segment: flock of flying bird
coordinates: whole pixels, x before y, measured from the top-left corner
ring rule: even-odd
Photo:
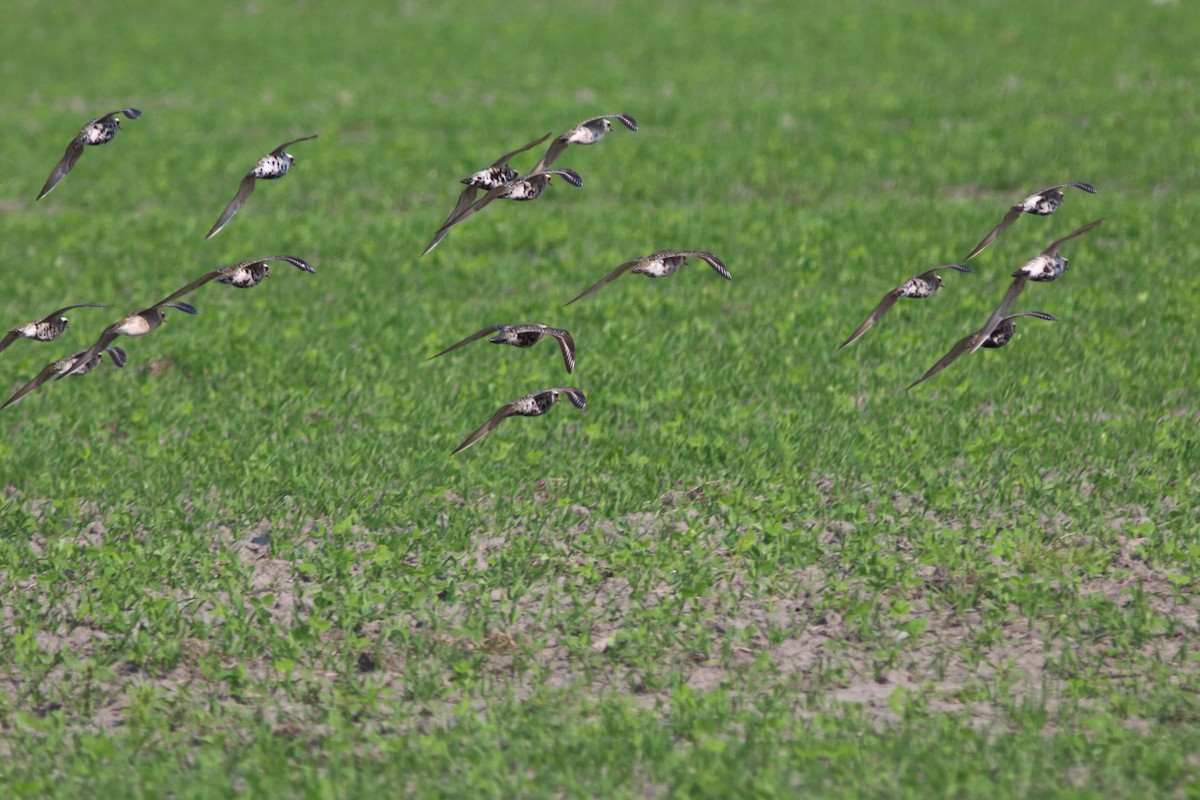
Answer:
[[[1063,244],[1101,225],[1103,218],[1081,227],[1054,241],[1041,252],[1012,273],[1013,280],[1000,303],[979,330],[961,339],[940,359],[906,389],[910,389],[931,378],[963,355],[984,348],[1001,348],[1011,340],[1016,330],[1016,318],[1028,316],[1049,321],[1057,321],[1056,317],[1041,311],[1025,311],[1012,314],[1008,313],[1029,282],[1049,282],[1061,277],[1068,267],[1068,259],[1058,252]],[[987,234],[963,260],[969,260],[980,254],[1023,214],[1048,217],[1057,210],[1064,197],[1064,188],[1076,188],[1094,195],[1098,191],[1088,183],[1070,182],[1052,186],[1029,195],[1011,207],[1000,223]],[[868,316],[837,349],[842,349],[860,338],[901,298],[925,299],[931,296],[943,284],[939,271],[949,269],[970,273],[975,270],[964,264],[955,263],[938,266],[912,277],[886,295]]]
[[[498,199],[526,201],[541,197],[556,175],[578,189],[584,180],[573,170],[550,167],[569,146],[595,144],[613,130],[613,119],[635,133],[639,126],[628,114],[609,114],[586,120],[554,139],[532,169],[522,174],[510,166],[511,159],[547,141],[549,133],[498,158],[488,166],[460,180],[466,187],[422,254],[427,254],[441,243],[450,231]],[[271,262],[282,261],[311,274],[315,268],[295,256],[271,256],[244,261],[206,273],[155,303],[137,311],[106,327],[92,346],[46,365],[39,374],[19,388],[0,408],[10,406],[52,378],[87,374],[107,355],[119,369],[127,363],[127,353],[113,342],[121,336],[143,336],[162,326],[167,308],[194,315],[197,308],[179,299],[213,280],[238,288],[252,288],[268,276]],[[981,348],[1002,348],[1014,336],[1017,318],[1027,316],[1055,322],[1055,317],[1037,310],[1008,314],[1028,283],[1054,281],[1066,271],[1069,261],[1058,252],[1064,244],[1102,224],[1101,218],[1058,239],[1012,274],[1013,281],[998,306],[979,330],[961,339],[908,389],[931,378],[961,356]],[[567,330],[538,323],[490,325],[431,356],[437,358],[487,336],[490,343],[529,348],[547,336],[557,340],[568,375],[575,371],[575,340]],[[628,272],[654,278],[675,275],[690,256],[702,260],[723,278],[732,279],[720,258],[707,251],[666,249],[625,262],[564,305],[571,305]],[[579,409],[587,407],[584,393],[575,386],[540,389],[503,405],[452,452],[456,454],[476,443],[510,416],[542,416],[563,396]],[[127,107],[98,117],[85,125],[71,142],[36,198],[40,201],[68,175],[86,146],[110,142],[120,128],[120,116],[136,121],[142,112]],[[288,173],[295,160],[284,148],[318,137],[314,134],[287,141],[260,159],[243,178],[238,189],[205,237],[217,235],[243,206],[258,180],[276,180]],[[969,273],[973,268],[957,263],[941,265],[912,277],[888,293],[838,349],[844,348],[861,338],[901,298],[926,299],[942,286],[940,271],[948,269]],[[1071,181],[1033,193],[1011,207],[1000,222],[963,260],[971,260],[989,246],[1022,215],[1049,216],[1057,210],[1068,187],[1096,195],[1097,190],[1089,184]],[[20,338],[46,342],[55,340],[69,325],[64,313],[78,308],[103,306],[97,303],[75,303],[11,330],[0,341],[0,352]]]

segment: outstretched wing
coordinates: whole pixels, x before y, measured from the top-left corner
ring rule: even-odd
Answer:
[[[542,143],[551,136],[551,132],[547,132],[545,135],[519,148],[509,152],[494,161],[491,165],[491,168],[504,167],[512,157],[528,150]]]
[[[123,115],[132,120],[136,120],[142,116],[142,112],[135,108],[125,108],[112,111],[91,121],[88,125],[119,115]]]
[[[1049,321],[1058,321],[1058,318],[1044,312],[1036,311],[1024,311],[1004,317],[1002,322],[1019,317],[1029,316]]]
[[[986,235],[983,240],[979,242],[965,258],[964,260],[969,260],[979,254],[997,239],[1020,215],[1023,212],[1019,206],[1013,206],[1005,215],[1001,222]]]
[[[880,302],[867,317],[839,347],[839,350],[853,343],[868,331],[897,301],[899,295],[893,290],[885,295]]]
[[[452,455],[461,452],[475,443],[482,438],[504,419],[515,414],[515,406],[512,402],[503,406],[483,425],[466,438],[452,453]]]
[[[48,364],[42,369],[40,373],[21,387],[2,405],[0,405],[0,409],[5,408],[16,403],[26,395],[33,391],[52,377],[57,374],[60,362],[56,361]]]
[[[0,352],[1,352],[11,345],[19,336],[15,330],[10,330],[0,341]]]
[[[106,349],[119,335],[114,331],[115,325],[107,327],[97,341],[77,358],[71,366],[55,376],[56,380],[73,374],[83,365],[91,361],[97,354]]]
[[[109,346],[105,350],[112,360],[115,367],[120,368],[124,368],[127,362],[127,354],[123,349],[117,346]]]
[[[56,187],[71,170],[78,160],[83,150],[83,142],[77,137],[68,145],[63,156],[53,169],[35,200],[40,200]]]
[[[1036,194],[1043,195],[1064,188],[1077,188],[1091,194],[1098,194],[1098,190],[1090,184],[1079,182],[1068,182],[1059,184],[1042,190]]]
[[[1083,234],[1097,227],[1103,223],[1104,217],[1081,227],[1061,238],[1051,243],[1043,252],[1044,255],[1051,256],[1055,255],[1062,244]]]
[[[586,296],[596,291],[603,286],[611,282],[644,260],[640,258],[623,263],[599,281],[571,300],[567,302],[564,306],[568,306],[576,302]]]
[[[575,344],[573,338],[569,332],[563,329],[549,328],[545,332],[555,338],[559,345],[563,358],[565,367],[568,374],[573,372],[575,365]]]
[[[271,155],[280,156],[288,146],[303,141],[314,139],[318,137],[318,134],[314,134],[287,141],[272,150]]]
[[[261,265],[275,261],[283,261],[288,263],[298,269],[310,273],[315,273],[315,268],[302,259],[293,256],[283,255],[278,256],[271,256],[246,260],[221,270],[225,272],[232,272],[238,269]]]
[[[556,387],[557,390],[566,396],[569,401],[576,407],[582,410],[586,408],[586,398],[583,392],[579,389],[575,387]]]
[[[227,269],[220,269],[206,273],[199,278],[191,282],[149,307],[153,308],[170,304],[170,307],[178,307],[185,304],[178,304],[171,302],[188,294],[203,285],[226,273]],[[195,313],[194,307],[187,306],[194,309],[191,313]]]
[[[234,197],[227,205],[204,239],[209,239],[218,233],[232,218],[238,212],[252,192],[255,185],[255,178],[248,173],[242,180],[238,190]]]
[[[724,278],[728,280],[733,279],[725,265],[719,258],[710,252],[703,251],[679,250],[677,251],[661,251],[655,255],[664,256],[686,256],[699,258],[704,261],[715,271]]]
[[[1010,286],[1001,302],[978,332],[979,339],[972,344],[971,352],[978,350],[991,335],[1025,288],[1028,280],[1024,275],[1017,275]]]
[[[973,268],[963,264],[952,263],[937,266],[920,274],[916,277],[922,280],[929,281],[941,271],[945,269],[953,269],[965,273],[972,273],[976,272]]]
[[[86,307],[106,307],[105,304],[93,303],[81,303],[79,304],[74,304],[63,307],[56,310],[47,315],[39,321],[46,322],[53,320],[63,313],[77,308]]]
[[[948,352],[916,381],[906,387],[906,391],[929,379],[947,367],[971,348],[973,344],[980,343],[988,338],[977,333],[960,339]]]
[[[432,356],[428,360],[435,358],[458,349],[485,336],[501,329],[502,326],[494,325],[485,328],[473,334]]]

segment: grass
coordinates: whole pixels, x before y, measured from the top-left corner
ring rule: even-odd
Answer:
[[[1196,580],[1200,559],[1194,244],[1196,163],[1195,10],[1186,4],[883,3],[861,0],[833,9],[761,2],[696,9],[685,3],[430,5],[17,4],[1,32],[0,107],[9,122],[0,187],[1,314],[12,325],[69,302],[94,301],[56,344],[17,342],[0,356],[8,389],[93,339],[106,324],[219,265],[281,252],[310,260],[316,276],[285,269],[248,293],[212,283],[189,298],[201,311],[127,344],[130,366],[48,384],[0,415],[0,781],[10,796],[665,796],[1188,796],[1197,790]],[[641,124],[559,159],[585,179],[580,191],[558,182],[535,204],[495,204],[417,258],[455,200],[457,179],[539,134],[618,110]],[[973,354],[908,394],[901,391],[997,303],[1013,269],[1061,234],[1102,215],[1105,226],[1065,248],[1072,269],[1056,283],[1031,285],[1019,303],[1062,320],[1026,323],[1006,349]],[[1053,218],[1024,218],[928,302],[902,302],[852,348],[834,350],[884,293],[909,275],[962,257],[1025,192],[1067,179],[1095,183],[1099,196],[1071,193]],[[485,324],[529,321],[568,327],[579,345],[577,371],[568,377],[552,343],[521,351],[479,343],[429,363],[427,357]],[[732,270],[730,283],[695,261],[665,281],[627,275],[566,310],[560,306],[623,261],[666,246],[713,250]],[[32,200],[71,135],[91,116],[128,104],[144,111],[37,205]],[[217,238],[202,239],[247,168],[279,141],[313,132],[286,180],[262,185]],[[508,399],[567,382],[588,392],[585,413],[561,403],[542,418],[509,420],[457,458],[448,452]]]

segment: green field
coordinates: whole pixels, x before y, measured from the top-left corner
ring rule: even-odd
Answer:
[[[289,253],[314,264],[314,276],[277,263],[269,280],[248,292],[212,283],[189,295],[200,315],[170,314],[160,331],[123,341],[130,365],[50,383],[0,413],[0,797],[663,797],[1200,797],[1200,388],[1196,219],[1200,217],[1200,10],[1191,2],[630,2],[164,3],[13,0],[1,28],[0,329],[82,301],[58,342],[18,341],[0,355],[0,399],[115,321],[206,272],[248,258]],[[496,202],[418,256],[457,199],[460,178],[541,134],[618,111],[639,121],[556,161],[584,177],[531,203]],[[1100,216],[1105,225],[1063,248],[1072,268],[1057,282],[1029,285],[1017,308],[1052,313],[1059,322],[1026,321],[1008,347],[972,354],[909,393],[902,389],[989,315],[1016,269],[1054,239]],[[1026,193],[1067,180],[1094,183],[1097,196],[1071,190],[1055,216],[1023,218],[928,301],[903,300],[853,347],[835,350],[889,288],[933,266],[959,260]],[[487,324],[541,322],[572,331],[579,365],[568,377],[553,341],[522,350],[479,342],[430,362],[427,357]],[[37,204],[33,199],[70,138],[91,117],[128,105],[143,111]],[[731,282],[694,260],[665,280],[626,275],[567,309],[561,306],[622,262],[663,248],[710,249],[730,267]],[[279,142],[308,134],[286,179],[262,184],[218,237],[203,238],[247,169]],[[502,404],[532,390],[565,384],[587,392],[586,411],[561,402],[542,418],[507,420],[465,453],[449,453]]]

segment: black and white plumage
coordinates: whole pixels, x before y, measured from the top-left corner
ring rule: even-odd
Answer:
[[[550,336],[558,342],[562,355],[567,373],[572,373],[575,365],[575,343],[569,332],[563,329],[554,328],[538,323],[503,324],[486,327],[432,356],[430,360],[446,354],[493,333],[489,341],[494,344],[506,344],[521,348],[531,347],[545,337]]]
[[[576,407],[582,410],[586,408],[586,397],[580,389],[573,387],[557,387],[536,391],[504,405],[482,426],[465,439],[451,454],[456,454],[466,449],[483,437],[506,418],[513,416],[539,416],[546,413],[563,395]]]
[[[109,346],[86,361],[80,362],[87,351],[79,351],[69,356],[46,365],[38,375],[18,389],[0,408],[5,408],[14,404],[52,378],[67,375],[82,375],[88,373],[101,362],[104,352],[108,354],[116,367],[123,368],[127,361],[126,352],[119,347]]]
[[[476,199],[480,189],[488,191],[504,185],[518,178],[520,174],[509,165],[509,161],[515,156],[529,150],[545,141],[551,135],[549,132],[541,137],[496,159],[491,165],[464,178],[460,182],[467,185],[458,198],[456,205],[443,224],[446,225],[463,213]]]
[[[972,346],[972,353],[979,348],[1011,308],[1029,281],[1040,282],[1051,282],[1064,274],[1068,267],[1068,259],[1060,255],[1058,250],[1065,243],[1099,226],[1104,220],[1098,219],[1053,242],[1037,256],[1027,262],[1011,275],[1014,279],[1001,302],[980,330],[980,340]]]
[[[965,353],[972,352],[980,346],[987,348],[1001,348],[1011,340],[1016,330],[1015,318],[1027,316],[1050,321],[1057,321],[1057,317],[1038,311],[1026,311],[1004,317],[990,334],[985,336],[979,331],[960,340],[937,362],[916,381],[905,388],[910,389],[932,377],[947,367]]]
[[[109,347],[114,340],[120,336],[143,336],[155,330],[162,325],[165,320],[164,308],[176,309],[191,315],[199,313],[195,307],[187,303],[177,302],[177,298],[191,290],[188,286],[180,290],[154,304],[133,313],[106,328],[94,344],[87,350],[76,364],[65,372],[58,375],[56,379],[79,373],[83,365],[87,364],[99,353]]]
[[[70,325],[67,317],[61,316],[64,312],[83,307],[105,307],[101,303],[79,303],[57,309],[44,317],[13,328],[0,341],[0,351],[4,350],[20,337],[37,341],[48,342],[55,340]]]
[[[1076,188],[1091,194],[1098,194],[1097,190],[1089,184],[1080,182],[1070,182],[1056,185],[1029,195],[1009,209],[1002,221],[968,254],[964,260],[969,260],[980,253],[996,240],[1023,213],[1039,216],[1047,216],[1053,214],[1058,208],[1064,196],[1063,188]]]
[[[168,297],[167,301],[176,299],[189,293],[215,279],[220,283],[243,289],[256,286],[269,275],[269,262],[283,261],[304,272],[315,273],[315,269],[302,259],[292,256],[281,255],[242,261],[228,267],[208,272],[183,287]]]
[[[723,278],[731,280],[732,276],[722,261],[711,252],[690,250],[662,250],[623,263],[599,281],[571,300],[564,305],[568,306],[611,282],[626,272],[644,275],[651,278],[664,277],[674,275],[685,264],[688,257],[695,257],[704,261]]]
[[[459,213],[446,220],[421,255],[427,254],[441,242],[452,228],[484,208],[496,199],[506,199],[518,201],[529,201],[540,197],[551,184],[552,177],[556,175],[561,177],[576,188],[582,187],[583,182],[578,173],[573,170],[552,169],[522,175],[506,183],[491,189],[483,196],[469,205]]]
[[[208,239],[217,234],[241,208],[253,190],[257,179],[272,180],[281,178],[288,173],[294,162],[294,157],[284,150],[292,144],[317,138],[317,133],[288,141],[280,145],[258,161],[242,180],[234,197],[227,205],[204,239]]]
[[[69,143],[63,156],[53,169],[38,195],[36,199],[40,200],[52,191],[73,168],[83,151],[85,145],[90,146],[100,145],[112,141],[120,127],[119,115],[123,115],[132,120],[139,119],[143,112],[135,108],[125,108],[110,112],[92,120],[82,128],[73,140]]]
[[[637,122],[628,114],[609,114],[596,117],[582,122],[558,137],[552,142],[549,148],[535,167],[534,173],[548,168],[569,145],[589,145],[601,141],[613,128],[611,120],[616,119],[631,131],[636,132],[638,128]]]
[[[910,278],[900,286],[887,293],[871,313],[839,347],[840,350],[851,344],[867,332],[895,303],[900,298],[924,299],[929,297],[942,286],[942,279],[938,272],[945,269],[952,269],[966,273],[974,273],[973,268],[960,264],[944,264]]]

